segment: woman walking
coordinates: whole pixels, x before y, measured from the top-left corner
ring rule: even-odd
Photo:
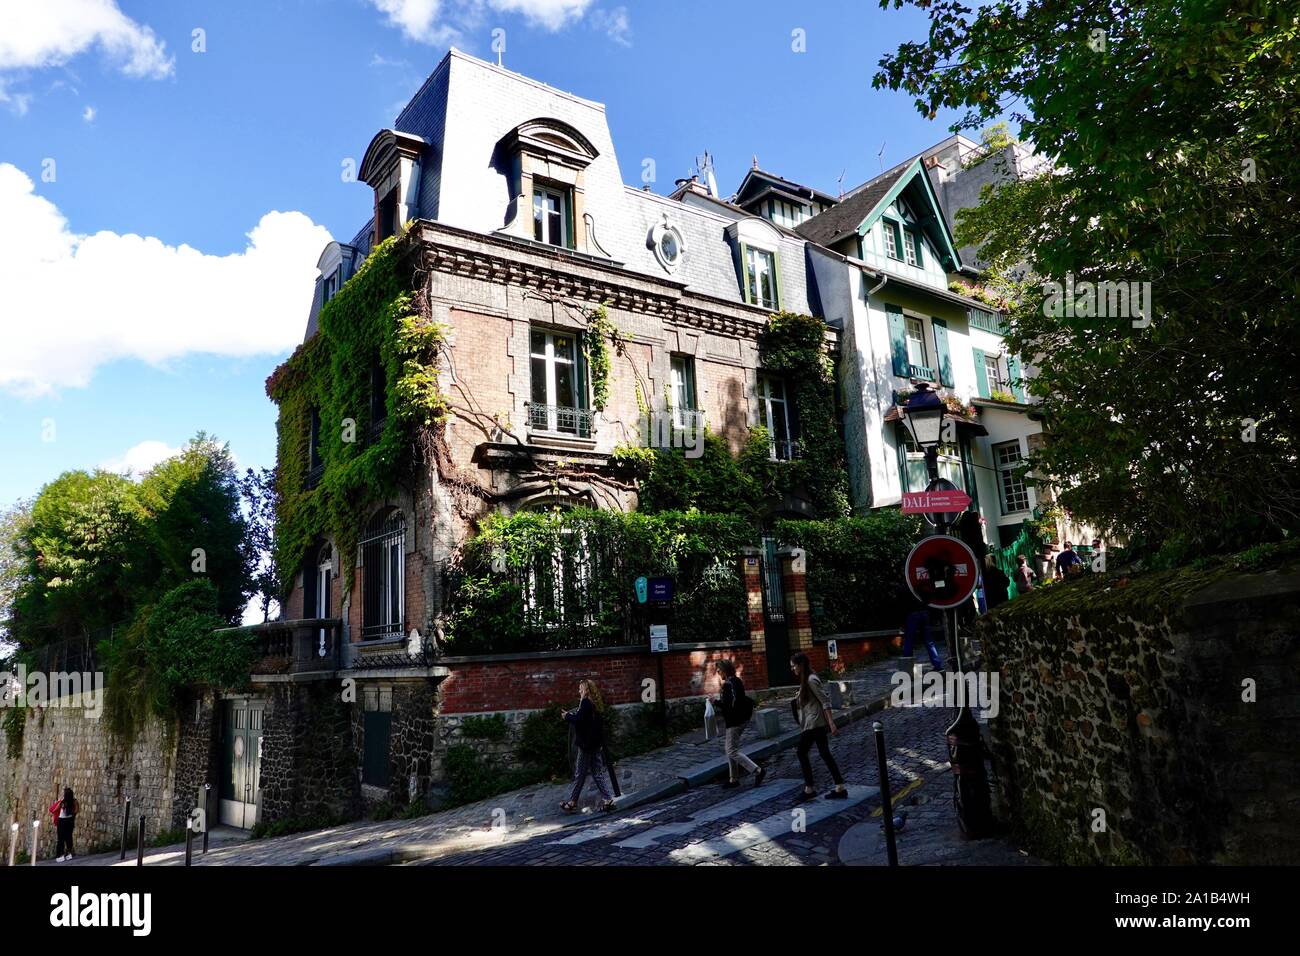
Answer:
[[[78,806],[72,788],[65,788],[63,797],[50,806],[49,811],[53,819],[57,835],[56,862],[62,862],[73,859],[73,834]]]
[[[743,772],[754,773],[754,787],[760,787],[767,772],[740,750],[741,738],[752,717],[754,702],[746,695],[743,683],[737,675],[734,663],[730,660],[715,661],[715,668],[722,680],[720,697],[715,702],[719,704],[725,725],[724,750],[728,762],[729,780],[721,786],[728,789],[738,787]]]
[[[561,804],[561,809],[567,813],[575,813],[588,775],[592,777],[603,800],[601,809],[608,812],[615,808],[602,755],[604,744],[602,713],[605,707],[594,680],[582,679],[578,685],[580,700],[577,708],[562,715],[564,720],[573,726],[578,747],[573,787],[569,799]]]
[[[799,681],[799,692],[792,702],[801,730],[797,753],[805,781],[805,787],[797,802],[802,802],[815,798],[816,794],[809,753],[815,745],[835,784],[835,788],[825,795],[827,799],[848,799],[847,790],[842,776],[829,749],[827,736],[838,734],[827,696],[820,679],[813,671],[809,658],[805,653],[799,652],[790,657],[791,667]]]

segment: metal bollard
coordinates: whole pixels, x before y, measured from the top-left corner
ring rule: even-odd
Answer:
[[[193,820],[187,820],[186,825],[185,858],[185,866],[188,867],[192,865],[193,827]]]
[[[38,846],[38,840],[40,823],[39,819],[33,820],[32,829],[31,852],[30,865],[35,866],[37,862]]]
[[[143,866],[144,856],[145,822],[143,814],[140,814],[138,822],[137,859],[137,866]]]
[[[19,825],[16,821],[11,824],[11,834],[8,858],[8,867],[15,867],[16,851],[18,840]]]
[[[895,868],[899,865],[893,825],[892,803],[888,775],[886,751],[882,723],[878,721],[873,723],[880,780],[880,787],[888,860],[888,865]]]
[[[129,827],[129,821],[131,809],[131,798],[128,796],[126,800],[122,826],[120,861],[124,861],[126,852]]]
[[[206,855],[209,845],[209,836],[210,824],[208,817],[211,807],[210,792],[211,788],[210,784],[204,783],[204,807],[202,851]]]

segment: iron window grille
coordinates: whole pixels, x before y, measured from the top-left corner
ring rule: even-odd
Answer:
[[[405,526],[404,517],[398,509],[393,509],[377,514],[369,523],[360,546],[362,558],[363,588],[363,640],[377,640],[401,636],[403,632],[404,608],[404,580]]]

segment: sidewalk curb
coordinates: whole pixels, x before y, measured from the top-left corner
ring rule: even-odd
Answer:
[[[618,810],[630,809],[683,793],[721,778],[728,773],[727,761],[723,758],[701,764],[678,775],[675,781],[639,790],[617,799],[614,806]],[[797,746],[801,732],[796,730],[775,738],[741,748],[751,759],[767,758]],[[851,706],[834,714],[837,724],[851,724],[886,708],[890,697],[888,691],[867,702]]]

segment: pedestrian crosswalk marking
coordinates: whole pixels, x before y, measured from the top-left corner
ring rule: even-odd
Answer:
[[[669,857],[677,863],[697,863],[704,860],[727,856],[790,833],[791,821],[790,811],[785,810],[757,822],[736,827],[720,837],[691,844],[670,852]],[[822,798],[799,805],[807,812],[805,822],[809,826],[840,813],[865,800],[878,795],[879,788],[849,784],[848,788],[849,798],[842,800],[829,800]]]
[[[700,826],[731,816],[776,797],[792,789],[799,781],[787,780],[775,780],[757,788],[750,789],[730,799],[700,810],[688,820],[662,824],[614,845],[619,848],[644,849],[652,846],[662,838],[688,834]]]
[[[683,796],[659,806],[649,812],[605,820],[582,828],[558,840],[548,841],[548,845],[561,845],[568,846],[577,845],[613,835],[619,831],[630,827],[647,823],[683,802],[687,798]]]

